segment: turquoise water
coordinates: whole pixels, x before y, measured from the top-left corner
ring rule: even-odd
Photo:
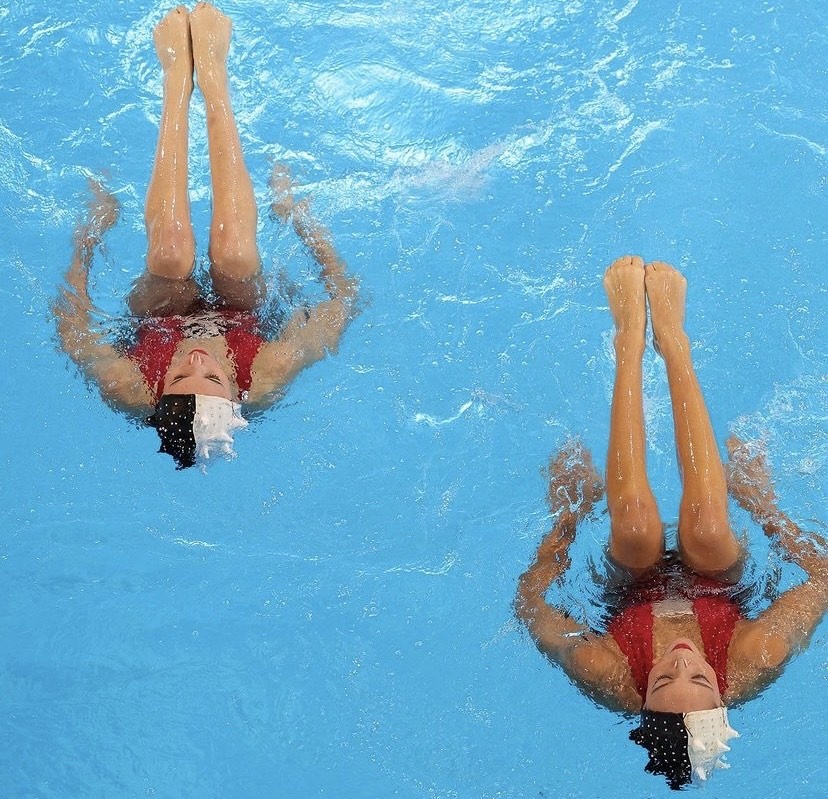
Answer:
[[[6,430],[0,558],[7,600],[0,605],[3,746],[0,797],[636,797],[669,795],[664,783],[643,773],[644,752],[626,740],[630,722],[593,706],[536,652],[511,615],[515,583],[548,526],[541,468],[566,437],[578,433],[603,463],[612,372],[610,321],[599,280],[608,261],[628,251],[675,262],[690,280],[688,327],[717,432],[766,437],[783,508],[807,527],[825,530],[826,92],[824,65],[828,11],[800,1],[715,7],[699,2],[223,3],[236,25],[230,72],[243,143],[263,208],[271,160],[286,160],[362,286],[366,306],[344,337],[339,353],[300,375],[282,403],[237,437],[237,461],[177,474],[153,436],[108,410],[58,350],[48,308],[71,255],[71,234],[87,199],[86,177],[102,174],[122,202],[122,218],[93,267],[93,294],[102,311],[116,318],[144,256],[142,205],[161,107],[151,29],[168,7],[144,3],[96,4],[71,1],[67,4],[21,3],[0,10],[0,229],[7,253],[0,302]],[[826,638],[823,624],[805,652],[763,696],[730,714],[742,736],[706,796],[821,797],[825,780]],[[651,353],[645,363],[650,473],[666,519],[675,518],[678,488],[663,367]],[[312,295],[313,267],[298,244],[262,213],[259,242],[274,286],[281,271]],[[190,128],[193,217],[203,257],[210,208],[203,114],[195,94]],[[781,569],[783,587],[800,580],[738,516],[755,550],[760,581]],[[579,539],[579,563],[599,554],[606,529],[599,520]],[[578,572],[573,596],[587,593],[588,575]]]

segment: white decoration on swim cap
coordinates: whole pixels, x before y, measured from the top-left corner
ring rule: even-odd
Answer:
[[[711,710],[686,713],[683,718],[689,736],[688,745],[688,754],[694,776],[701,780],[707,780],[716,768],[726,769],[731,766],[720,756],[731,750],[725,742],[740,735],[729,725],[726,707]]]
[[[196,404],[193,425],[193,431],[196,444],[196,458],[208,459],[218,456],[234,457],[233,442],[233,432],[247,426],[248,422],[241,417],[241,405],[226,398],[202,395],[196,395]]]

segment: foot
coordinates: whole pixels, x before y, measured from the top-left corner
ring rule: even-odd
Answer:
[[[606,271],[603,283],[616,327],[616,340],[623,338],[639,343],[643,351],[646,321],[645,276],[643,261],[639,256],[625,256],[614,261]]]
[[[232,25],[231,20],[209,3],[200,2],[190,15],[189,21],[196,71],[201,89],[209,88],[216,80],[226,82],[226,62],[230,44]]]
[[[674,267],[664,262],[649,263],[645,268],[645,288],[650,311],[655,346],[657,351],[663,354],[664,347],[685,336],[683,326],[685,313],[686,279]]]
[[[153,33],[153,37],[158,58],[166,78],[171,77],[180,77],[192,87],[193,57],[190,37],[189,16],[187,9],[182,5],[169,12],[156,26]]]

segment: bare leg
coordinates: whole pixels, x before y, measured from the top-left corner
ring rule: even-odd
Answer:
[[[230,99],[226,68],[232,25],[229,19],[208,3],[199,3],[189,17],[196,73],[206,106],[208,143],[213,197],[213,214],[211,223],[209,251],[214,288],[227,304],[239,307],[254,307],[263,297],[260,275],[260,261],[256,244],[257,209],[252,184],[245,163]]]
[[[646,470],[642,380],[642,361],[645,343],[646,310],[643,260],[638,257],[626,256],[615,261],[606,272],[604,285],[616,326],[615,342],[616,368],[611,412],[606,485],[611,524],[610,555],[614,561],[634,572],[645,570],[658,562],[663,554],[664,545],[663,528],[657,505],[648,481]]]
[[[141,316],[163,316],[187,312],[199,295],[199,289],[191,275],[194,264],[194,237],[190,217],[188,190],[188,111],[193,87],[192,58],[187,9],[180,6],[168,13],[155,28],[154,39],[157,53],[163,72],[163,103],[155,159],[146,198],[145,217],[148,245],[146,262],[147,270],[136,283],[128,299],[132,313]]]
[[[689,340],[683,328],[685,305],[686,279],[667,263],[655,262],[646,266],[645,284],[657,348],[665,361],[670,391],[679,466],[683,485],[679,514],[679,546],[682,559],[693,570],[703,574],[721,573],[736,565],[741,557],[740,547],[730,528],[727,516],[727,487],[724,471],[701,389],[692,364]]]
[[[149,244],[146,266],[152,274],[179,279],[189,277],[194,264],[194,238],[191,224],[188,191],[188,123],[189,103],[193,88],[191,51],[187,10],[182,5],[167,14],[154,31],[155,45],[164,74],[163,103],[155,160],[146,200],[145,219]]]

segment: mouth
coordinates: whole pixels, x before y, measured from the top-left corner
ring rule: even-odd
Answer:
[[[669,651],[674,651],[680,649],[684,649],[692,651],[692,647],[687,644],[683,643],[678,643]]]
[[[209,357],[209,353],[203,349],[199,348],[193,348],[189,353],[189,355],[196,353],[202,354]]]

